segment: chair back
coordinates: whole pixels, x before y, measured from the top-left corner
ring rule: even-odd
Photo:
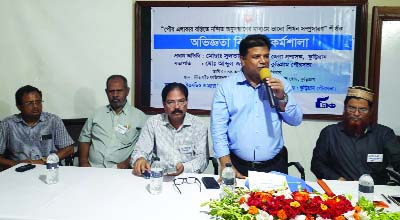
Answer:
[[[73,140],[74,142],[74,154],[70,155],[70,156],[65,158],[65,165],[69,166],[73,166],[74,164],[74,159],[75,157],[79,157],[78,146],[78,139],[80,135],[82,129],[87,119],[88,118],[79,118],[77,119],[64,119],[62,120],[69,134]]]
[[[288,162],[288,151],[286,147],[284,146],[283,145],[282,154],[283,154],[285,159],[287,163],[287,167],[289,168],[290,166],[294,166],[298,171],[300,173],[301,179],[305,180],[305,171],[302,165],[298,162]]]

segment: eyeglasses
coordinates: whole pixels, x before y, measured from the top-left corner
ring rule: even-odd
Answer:
[[[199,185],[200,193],[201,191],[201,183],[199,179],[195,177],[188,177],[186,178],[178,178],[174,179],[174,185],[178,190],[180,194],[182,194],[178,186],[179,185],[181,185],[185,183],[190,184],[198,183]]]
[[[359,108],[351,106],[347,106],[346,109],[347,112],[354,113],[358,110],[359,113],[361,113],[365,114],[369,112],[369,109],[364,107]]]
[[[35,105],[43,105],[41,104],[45,101],[41,100],[37,100],[35,101],[29,101],[22,104],[22,105],[26,106],[31,107]]]
[[[187,104],[187,100],[186,99],[183,99],[179,100],[169,100],[165,102],[166,106],[170,107],[174,107],[175,105],[179,106],[183,106]]]

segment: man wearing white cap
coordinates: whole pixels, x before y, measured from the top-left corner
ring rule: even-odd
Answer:
[[[344,106],[343,121],[336,124],[325,127],[321,132],[314,149],[311,164],[311,171],[320,179],[327,179],[346,180],[351,181],[358,180],[361,175],[367,173],[371,175],[374,180],[375,184],[385,184],[390,180],[386,168],[390,163],[396,171],[400,171],[400,145],[393,130],[383,125],[371,123],[372,107],[374,94],[370,89],[359,86],[349,87]]]

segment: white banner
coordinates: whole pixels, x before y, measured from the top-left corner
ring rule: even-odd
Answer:
[[[293,87],[296,98],[303,110],[304,114],[331,114],[340,115],[343,111],[343,102],[348,86],[352,85],[353,73],[356,6],[258,6],[256,7],[151,7],[151,35],[152,39],[151,52],[151,89],[150,106],[158,108],[162,107],[161,91],[166,83],[175,82],[183,82],[189,89],[189,108],[210,110],[213,96],[216,87],[221,80],[241,70],[238,48],[240,42],[247,34],[266,34],[271,40],[270,68],[273,75],[281,75],[287,79]]]

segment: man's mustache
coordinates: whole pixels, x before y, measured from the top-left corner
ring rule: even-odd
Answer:
[[[181,109],[177,109],[173,111],[172,114],[180,113],[183,114],[183,111],[179,110]]]
[[[358,121],[362,119],[363,118],[357,117],[349,117],[350,120]]]

